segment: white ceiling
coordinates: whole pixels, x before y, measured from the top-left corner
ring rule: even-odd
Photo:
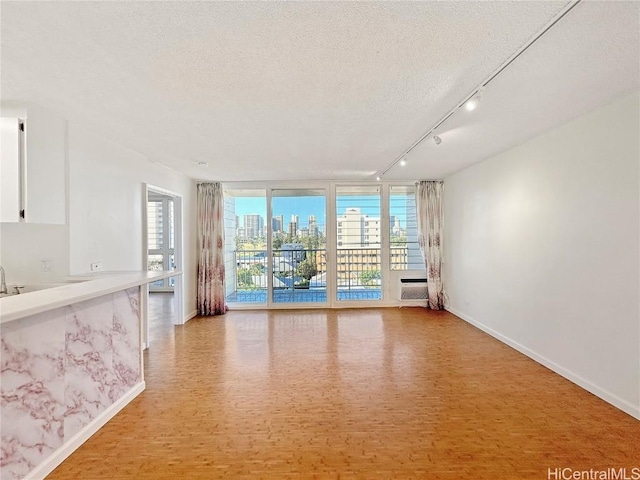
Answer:
[[[17,2],[1,1],[1,59],[2,101],[45,106],[76,123],[83,124],[156,161],[199,180],[368,180],[384,169],[565,8],[566,1],[312,2]],[[639,87],[639,40],[640,2],[582,1],[486,88],[481,106],[471,114],[460,110],[438,130],[442,145],[426,141],[410,153],[408,166],[391,168],[385,179],[438,179],[513,146]],[[197,167],[198,160],[209,162],[209,168]]]

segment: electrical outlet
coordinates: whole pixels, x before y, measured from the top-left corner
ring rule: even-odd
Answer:
[[[93,262],[95,263],[91,263],[91,270],[92,272],[101,271],[102,269],[102,262]]]
[[[42,259],[41,262],[41,270],[42,272],[46,272],[51,271],[53,267],[53,263],[51,259]]]

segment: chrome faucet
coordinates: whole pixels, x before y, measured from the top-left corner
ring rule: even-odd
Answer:
[[[7,294],[8,292],[5,275],[5,271],[3,267],[1,265],[0,267],[0,294]]]

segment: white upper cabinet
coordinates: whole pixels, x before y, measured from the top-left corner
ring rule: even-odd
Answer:
[[[40,109],[28,109],[26,144],[26,202],[25,220],[30,223],[55,224],[66,224],[67,132],[67,121]]]
[[[26,116],[24,138],[22,145],[18,130],[13,126],[19,119],[2,117],[2,156],[0,160],[2,193],[1,194],[1,222],[25,221],[30,223],[49,224],[66,224],[67,134],[67,122],[43,109],[37,108],[29,108]],[[20,218],[23,210],[24,219]]]
[[[20,119],[17,118],[1,117],[0,158],[0,221],[5,222],[18,222],[20,219],[20,212],[22,203],[21,194],[21,166],[20,155],[21,145]]]

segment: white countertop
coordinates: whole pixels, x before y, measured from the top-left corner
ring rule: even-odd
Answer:
[[[0,323],[6,323],[39,313],[112,293],[166,278],[181,275],[183,271],[171,271],[106,272],[102,272],[83,276],[69,277],[69,283],[59,286],[17,295],[8,296],[0,299]]]

